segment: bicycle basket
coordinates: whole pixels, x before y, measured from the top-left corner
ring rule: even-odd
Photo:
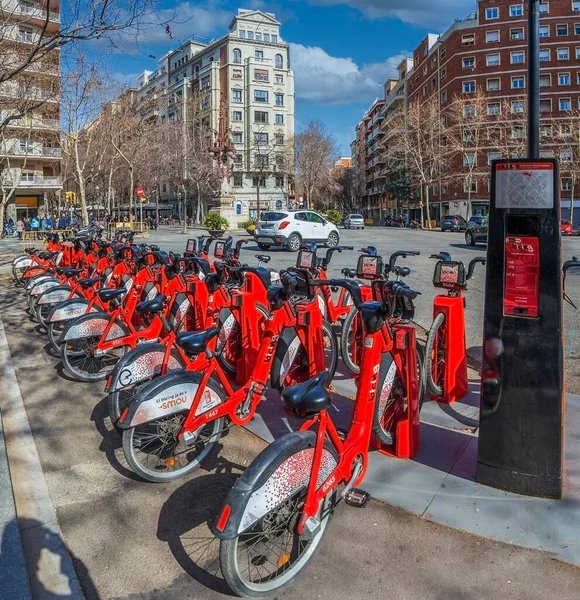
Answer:
[[[218,241],[215,243],[214,250],[214,258],[218,259],[222,259],[226,258],[226,242],[224,241]]]
[[[383,273],[383,264],[382,257],[376,256],[360,255],[357,266],[357,277],[364,279],[375,279],[381,277]]]
[[[189,256],[194,255],[197,249],[197,242],[195,238],[191,238],[187,240],[187,242],[185,251],[184,255]]]
[[[316,267],[316,253],[309,251],[303,251],[305,250],[299,252],[297,259],[296,266],[297,268],[306,269],[311,269]]]
[[[465,267],[462,262],[448,261],[439,261],[436,265],[433,281],[433,285],[438,288],[451,289],[466,289],[466,276]]]

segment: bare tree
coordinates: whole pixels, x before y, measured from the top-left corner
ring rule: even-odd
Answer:
[[[552,120],[549,126],[550,130],[546,133],[551,134],[549,138],[553,143],[548,147],[551,155],[558,153],[560,160],[560,169],[561,175],[565,175],[570,181],[570,220],[573,225],[574,221],[574,198],[577,185],[580,183],[580,110],[574,108],[561,117]]]
[[[339,153],[334,138],[327,131],[325,126],[321,121],[313,120],[295,137],[296,159],[296,168],[299,187],[305,195],[306,207],[311,207],[314,201],[320,197],[322,190],[334,181],[333,174],[334,162]]]

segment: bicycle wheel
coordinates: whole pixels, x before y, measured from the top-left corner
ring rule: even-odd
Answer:
[[[265,482],[255,489],[250,498],[245,498],[246,506],[232,506],[232,513],[239,509],[244,516],[244,523],[251,522],[232,539],[222,539],[220,543],[220,564],[222,573],[230,588],[238,595],[250,598],[261,598],[273,595],[299,575],[312,560],[320,546],[328,529],[336,502],[336,488],[325,497],[316,516],[320,524],[314,533],[297,534],[296,527],[303,509],[307,492],[314,449],[295,449],[289,457],[287,453],[275,457],[274,470],[265,465],[270,474],[268,478],[257,480]],[[261,454],[248,470],[261,461]],[[326,461],[331,464],[330,473],[336,461]],[[319,481],[325,477],[321,471]],[[250,503],[254,509],[249,513]],[[327,456],[332,458],[332,454],[328,452]],[[263,468],[262,475],[266,474]]]
[[[438,397],[443,395],[445,367],[445,314],[439,313],[434,320],[428,335],[425,351],[425,375],[428,388],[431,393]]]
[[[231,376],[235,376],[237,372],[237,363],[244,351],[241,330],[240,326],[234,314],[228,308],[220,313],[218,324],[220,330],[216,344],[216,357],[221,367]],[[257,308],[259,315],[259,319],[257,325],[261,336],[265,328],[265,324],[270,315],[267,309],[258,303]]]
[[[395,445],[397,424],[407,410],[408,402],[404,375],[399,369],[391,353],[385,353],[381,361],[373,421],[373,433],[380,442],[389,445]]]
[[[272,386],[280,390],[293,385],[306,381],[311,377],[310,372],[311,357],[307,353],[298,336],[294,335],[288,342],[283,335],[278,345],[283,349],[281,353],[276,352],[271,375]],[[329,374],[329,381],[333,379],[338,364],[338,342],[335,334],[330,324],[323,320],[322,324],[325,359],[325,369]]]
[[[191,440],[187,443],[177,437],[188,414],[185,410],[123,431],[122,440],[125,458],[133,471],[147,481],[159,483],[176,480],[197,469],[210,452],[221,436],[225,425],[225,419],[221,417],[205,424],[195,431]],[[219,385],[210,380],[206,386],[221,398],[221,402],[225,402],[225,395]]]
[[[68,374],[79,381],[86,382],[90,382],[104,380],[127,349],[126,345],[111,350],[102,357],[95,357],[94,352],[101,336],[96,336],[69,340],[61,344],[60,351],[61,360]]]
[[[348,370],[355,374],[360,374],[360,361],[362,352],[363,336],[364,332],[360,311],[354,306],[347,315],[342,328],[341,339],[341,353],[344,363]]]
[[[49,322],[47,329],[47,333],[50,344],[53,350],[58,354],[60,354],[62,345],[59,341],[60,336],[66,327],[68,323],[67,321],[58,321],[54,322]]]

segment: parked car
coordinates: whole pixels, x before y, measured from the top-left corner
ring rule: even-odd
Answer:
[[[267,250],[272,246],[281,246],[293,252],[299,251],[302,242],[315,242],[324,244],[329,247],[337,246],[341,238],[337,227],[317,213],[306,210],[285,210],[283,211],[273,211],[264,213],[258,223],[255,233],[256,240],[260,249]]]
[[[488,216],[472,216],[467,224],[467,229],[465,233],[465,241],[468,246],[474,246],[478,243],[483,243],[487,244],[488,230]]]
[[[346,217],[344,222],[345,228],[348,229],[355,228],[359,229],[364,229],[365,225],[364,218],[361,214],[351,214]]]
[[[571,222],[567,220],[562,220],[560,225],[560,229],[561,235],[572,236],[573,234],[573,228]]]
[[[441,220],[441,232],[450,231],[465,231],[467,228],[467,224],[466,220],[462,217],[458,215],[445,215]]]

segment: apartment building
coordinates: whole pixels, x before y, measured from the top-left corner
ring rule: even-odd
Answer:
[[[215,142],[216,149],[228,156],[229,181],[224,181],[220,202],[215,205],[231,221],[242,221],[257,214],[257,199],[259,187],[260,210],[282,208],[293,200],[293,143],[295,120],[294,74],[290,67],[289,47],[280,35],[280,25],[274,14],[240,8],[224,37],[210,41],[194,38],[161,58],[154,72],[146,71],[140,75],[138,82],[138,101],[157,94],[169,100],[156,115],[159,119],[178,119],[188,121],[192,97],[200,97],[204,123]],[[162,187],[161,198],[176,204],[176,191],[166,184]]]
[[[467,101],[482,90],[487,97],[487,112],[490,118],[501,118],[508,122],[513,121],[513,127],[505,127],[506,135],[516,138],[525,136],[525,108],[527,89],[528,50],[527,3],[516,0],[478,0],[476,11],[457,21],[442,35],[429,34],[413,52],[413,66],[406,74],[406,104],[438,96],[443,116],[457,97]],[[580,0],[550,0],[541,3],[540,55],[541,67],[541,155],[561,158],[561,172],[562,216],[568,218],[573,195],[575,208],[580,208],[578,190],[573,194],[570,167],[573,161],[580,161],[569,135],[571,117],[580,107]],[[431,204],[431,218],[437,221],[446,214],[467,215],[468,191],[459,177],[433,186],[430,190]],[[482,174],[471,186],[471,210],[486,214],[489,204],[489,165],[491,160],[502,157],[518,157],[519,151],[508,152],[510,141],[506,139],[502,149],[495,147],[484,148],[475,159]],[[416,185],[408,210],[413,219],[420,216],[420,195]],[[465,157],[458,155],[450,160],[449,171],[458,174],[463,171]],[[580,211],[575,211],[575,221],[580,220]]]
[[[56,47],[38,60],[33,62],[15,77],[0,84],[0,197],[9,198],[5,217],[20,218],[45,215],[48,210],[47,202],[52,192],[53,199],[62,187],[61,173],[60,122],[60,50]],[[0,41],[0,53],[3,66],[9,71],[23,62],[40,40],[52,38],[60,30],[60,0],[3,0],[0,6],[0,27],[2,34]]]

